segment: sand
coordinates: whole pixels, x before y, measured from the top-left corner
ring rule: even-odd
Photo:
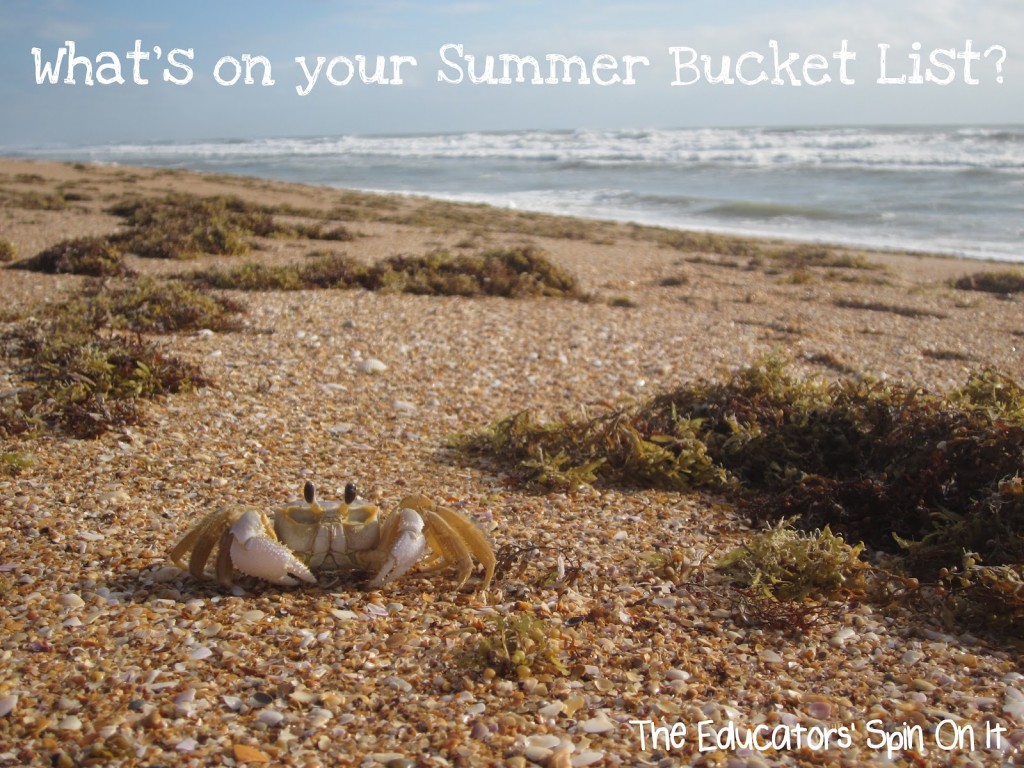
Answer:
[[[122,222],[104,209],[122,199],[183,191],[329,211],[359,236],[342,244],[267,238],[251,255],[184,263],[127,257],[138,273],[162,275],[240,259],[282,264],[325,248],[367,261],[443,247],[457,253],[529,242],[576,275],[594,300],[431,297],[348,291],[231,293],[250,308],[239,332],[177,334],[159,338],[169,351],[203,366],[212,386],[146,403],[144,423],[85,441],[55,434],[5,443],[4,451],[31,453],[32,465],[0,483],[0,764],[193,765],[268,763],[285,765],[883,765],[891,742],[897,765],[1024,765],[1024,679],[1018,654],[911,607],[825,601],[819,624],[796,636],[754,625],[700,566],[751,535],[746,519],[727,499],[705,494],[598,488],[563,494],[531,494],[498,471],[458,459],[445,439],[531,406],[550,412],[643,397],[695,379],[723,375],[771,350],[786,350],[801,373],[886,376],[941,391],[964,383],[968,371],[988,366],[1024,379],[1024,319],[1018,299],[951,288],[950,279],[1007,265],[896,253],[859,253],[873,268],[809,267],[677,250],[654,230],[239,178],[155,170],[2,160],[0,164],[0,235],[24,258],[71,236],[112,234]],[[410,492],[423,492],[476,520],[496,546],[544,546],[525,573],[505,575],[485,593],[454,593],[453,572],[415,573],[376,592],[331,574],[313,588],[277,588],[243,578],[232,591],[192,578],[169,563],[166,554],[189,525],[215,506],[238,503],[270,508],[298,495],[304,478],[315,479],[323,497],[339,498],[349,480],[385,509]],[[540,665],[519,675],[495,674],[480,657],[481,637],[494,637],[499,617],[525,616],[544,621],[567,672]],[[81,288],[86,278],[0,269],[6,322],[15,323]],[[790,747],[766,751],[713,741],[703,721],[787,736]],[[651,570],[648,555],[668,548],[681,552],[690,575],[674,583]],[[581,570],[575,583],[537,584],[558,550]],[[74,198],[60,211],[34,208],[27,194],[58,192]],[[17,385],[16,363],[5,357],[2,390]],[[677,730],[652,747],[649,722]],[[359,369],[371,357],[387,366],[372,375]]]

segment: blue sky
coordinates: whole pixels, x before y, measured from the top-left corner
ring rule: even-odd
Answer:
[[[413,2],[409,0],[256,2],[180,0],[170,3],[4,0],[0,23],[0,147],[130,141],[545,128],[642,128],[687,126],[975,123],[1024,123],[1024,8],[1018,0],[861,0],[855,3],[785,2],[549,2]],[[440,47],[455,42],[479,59],[504,53],[536,57],[544,66],[547,53],[580,57],[590,65],[601,54],[619,66],[598,76],[624,75],[625,56],[647,57],[650,65],[635,65],[635,84],[471,85],[465,60],[449,55],[465,72],[460,85],[438,82],[439,69],[453,78],[458,72],[440,59]],[[330,84],[323,73],[306,97],[295,88],[308,82],[294,58],[304,55],[312,71],[317,57],[357,56],[415,56],[416,66],[405,65],[402,85]],[[105,51],[118,57],[126,83],[83,85],[80,65],[76,85],[37,83],[32,47],[41,48],[41,60],[52,62],[67,39],[94,62]],[[271,62],[274,85],[218,85],[212,74],[218,58],[262,55]],[[679,47],[684,65],[692,54],[709,56],[718,75],[723,55],[730,57],[734,80],[736,59],[747,53],[739,76],[753,82],[764,69],[767,82],[709,84],[700,68],[675,69],[671,47]],[[950,84],[879,84],[879,43],[889,44],[887,76],[913,76],[914,43],[919,43],[923,75],[954,79]],[[168,57],[173,48],[194,50],[193,58],[178,55],[194,72],[186,86],[163,82]],[[139,63],[146,85],[133,83],[133,63],[125,56],[138,38],[146,52],[159,45],[162,58]],[[964,52],[967,39],[980,58],[970,63],[975,84],[964,84],[964,61],[940,52],[937,66],[928,62],[932,50]],[[793,68],[799,87],[782,71],[783,85],[774,85],[772,40],[776,40],[782,59],[799,53]],[[857,58],[847,62],[848,85],[840,83],[838,51],[844,38]],[[828,75],[833,81],[815,87],[805,82],[802,67],[811,58],[811,80]],[[672,80],[697,78],[693,85],[672,86]],[[340,61],[333,73],[341,80],[346,66]]]

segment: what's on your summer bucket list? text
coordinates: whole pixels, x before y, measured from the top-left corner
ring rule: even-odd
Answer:
[[[655,76],[653,70],[667,68],[666,86],[685,87],[701,83],[717,86],[850,86],[862,79],[880,86],[942,86],[957,82],[967,85],[1004,82],[1003,69],[1009,53],[1002,44],[980,44],[969,38],[955,47],[930,47],[917,41],[901,51],[886,42],[878,42],[870,55],[852,50],[846,39],[827,52],[804,53],[788,49],[777,40],[768,40],[763,48],[734,53],[708,53],[689,46],[672,46],[657,55],[600,53],[591,57],[556,52],[539,55],[475,53],[461,43],[445,43],[437,49],[436,76],[429,80],[442,86],[563,85],[630,87]],[[132,48],[122,51],[83,52],[72,39],[48,49],[36,45],[30,49],[37,86],[145,86],[153,82],[185,87],[197,77],[195,48],[146,45],[137,38]],[[300,97],[317,90],[353,86],[403,86],[421,62],[413,55],[352,54],[297,56],[283,66],[258,53],[222,54],[208,73],[220,87],[272,87],[278,85],[280,68],[287,68],[287,79]]]

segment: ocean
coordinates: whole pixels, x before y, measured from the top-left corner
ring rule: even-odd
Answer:
[[[1024,126],[968,127],[694,128],[690,129],[533,131],[374,136],[336,136],[23,148],[3,152],[13,156],[177,168],[244,175],[362,190],[413,194],[546,212],[685,228],[891,249],[933,252],[1024,263]]]

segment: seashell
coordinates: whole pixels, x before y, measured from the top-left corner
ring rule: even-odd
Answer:
[[[16,694],[6,695],[7,696],[0,697],[0,717],[10,714],[15,708],[20,697]]]
[[[537,747],[551,750],[557,747],[561,742],[561,738],[553,734],[537,734],[526,737],[526,747]]]
[[[603,713],[582,722],[581,727],[585,733],[604,733],[616,729],[618,726]]]
[[[257,721],[272,727],[281,723],[286,717],[280,712],[269,707],[262,710],[257,717]]]
[[[64,607],[72,609],[81,608],[85,606],[85,602],[82,597],[74,593],[64,593],[58,598],[58,602]]]
[[[538,709],[538,713],[544,717],[555,717],[563,712],[566,706],[561,702],[554,702]]]
[[[388,366],[377,358],[371,358],[373,357],[362,360],[357,366],[357,370],[362,373],[371,374],[381,373],[387,370]]]
[[[1011,687],[1007,688],[1003,705],[1003,712],[1015,718],[1019,721],[1024,722],[1024,692],[1017,688]]]

